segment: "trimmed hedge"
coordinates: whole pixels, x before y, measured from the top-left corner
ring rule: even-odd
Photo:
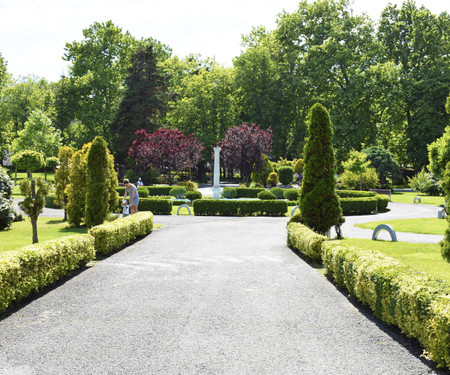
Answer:
[[[337,195],[341,198],[359,198],[370,197],[374,197],[378,194],[376,192],[370,191],[350,190],[336,190]]]
[[[388,323],[398,326],[407,336],[417,338],[424,348],[426,356],[441,366],[446,366],[450,368],[450,287],[444,282],[405,266],[399,262],[376,251],[370,251],[342,246],[335,242],[328,241],[322,245],[322,254],[323,262],[336,281],[338,285],[346,288],[352,296],[357,297],[362,303],[370,306],[376,316]]]
[[[385,211],[388,205],[389,201],[389,200],[388,196],[379,194],[376,194],[375,197],[377,200],[377,210],[380,211]]]
[[[361,215],[370,214],[377,209],[378,199],[374,197],[367,197],[365,198],[340,198],[340,204],[344,215]]]
[[[164,185],[158,185],[154,186],[149,186],[148,188],[149,192],[149,196],[170,196],[170,191],[173,187],[174,186]]]
[[[274,200],[278,198],[272,192],[265,190],[263,190],[257,194],[258,199],[265,200]]]
[[[75,235],[56,240],[48,241],[43,243],[31,245],[18,250],[4,252],[0,254],[0,312],[8,307],[11,302],[22,299],[46,286],[51,284],[72,271],[84,265],[93,259],[95,255],[94,242],[94,238],[87,234],[82,235]]]
[[[262,191],[267,190],[263,188],[236,188],[237,198],[257,198],[257,194]]]
[[[137,191],[140,198],[145,198],[149,196],[149,191],[147,187],[143,186],[139,186],[138,188],[137,186]]]
[[[123,198],[123,196],[125,192],[125,187],[116,187],[115,189],[121,198],[122,196]]]
[[[197,200],[198,199],[202,199],[202,193],[199,191],[194,191],[188,190],[186,194],[186,198],[190,200],[191,201]]]
[[[295,188],[291,189],[286,189],[284,192],[284,198],[289,200],[290,201],[296,201],[298,200],[299,192],[300,194],[300,189],[296,189]]]
[[[156,215],[170,215],[172,210],[173,205],[171,200],[165,199],[145,198],[139,199],[138,210],[141,211],[150,211]]]
[[[250,216],[254,215],[261,216],[284,216],[287,211],[287,204],[285,201],[267,200],[252,200],[248,201],[228,200],[202,200],[193,201],[193,206],[195,215],[200,215],[213,216],[217,215],[222,216]]]
[[[95,250],[97,254],[107,255],[113,251],[117,250],[138,237],[143,236],[151,232],[153,227],[153,214],[150,212],[138,212],[138,213],[121,218],[109,223],[99,225],[89,229],[88,233],[95,238]]]
[[[287,245],[292,248],[300,252],[317,261],[321,262],[322,258],[322,245],[328,238],[313,231],[306,226],[300,223],[294,222],[290,222],[287,227]]]

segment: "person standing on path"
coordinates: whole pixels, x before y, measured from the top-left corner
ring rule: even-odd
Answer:
[[[130,197],[129,201],[130,207],[130,215],[134,214],[134,213],[138,212],[139,195],[138,194],[136,186],[130,183],[129,179],[124,179],[123,182],[125,186],[125,191],[123,199],[124,199],[128,196]]]

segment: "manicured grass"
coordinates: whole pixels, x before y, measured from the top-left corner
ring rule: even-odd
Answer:
[[[18,249],[25,246],[32,244],[32,229],[30,220],[27,218],[26,220],[19,222],[15,222],[10,230],[0,231],[0,252]],[[38,217],[38,238],[40,243],[48,240],[55,239],[75,234],[80,234],[87,233],[87,228],[72,228],[68,226],[68,223],[59,218],[54,218]]]
[[[404,242],[376,241],[364,239],[343,239],[344,244],[368,250],[377,250],[388,256],[395,258],[405,264],[419,271],[422,271],[450,283],[450,265],[442,258],[439,244],[408,243]]]
[[[20,191],[20,181],[23,179],[27,178],[27,174],[24,172],[18,172],[17,175],[17,185],[14,186],[13,189],[12,197],[16,199],[24,198]],[[36,172],[32,174],[33,179],[35,179],[40,178],[45,179],[45,173],[43,172]],[[50,183],[54,184],[54,172],[47,172],[47,182],[52,182]],[[14,183],[14,171],[13,171],[9,173],[11,180],[12,183]]]
[[[421,198],[421,204],[433,205],[440,206],[444,205],[444,196],[429,196],[414,192],[393,192],[391,195],[391,201],[397,203],[414,203],[414,199],[416,196]]]
[[[355,226],[360,228],[367,229],[374,229],[380,224],[387,224],[393,227],[394,230],[398,232],[408,232],[413,233],[426,234],[443,235],[448,225],[446,219],[430,218],[421,218],[417,219],[389,220],[380,221],[376,221],[359,224],[355,224]]]

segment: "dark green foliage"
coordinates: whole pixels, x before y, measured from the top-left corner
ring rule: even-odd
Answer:
[[[288,166],[280,166],[278,169],[278,178],[281,184],[285,185],[289,185],[293,180],[293,176],[294,172],[293,168]]]
[[[120,197],[123,197],[125,191],[125,187],[121,186],[117,187],[115,189],[117,193],[118,193]]]
[[[251,180],[260,184],[263,186],[265,185],[267,180],[269,176],[273,171],[273,167],[268,158],[267,155],[263,154],[262,156],[263,162],[262,168],[258,170],[251,173]]]
[[[61,207],[56,204],[55,201],[55,196],[52,194],[50,194],[45,197],[45,207],[48,208],[56,209],[60,209]]]
[[[206,216],[255,216],[284,216],[287,211],[287,204],[285,201],[267,200],[245,200],[241,201],[235,200],[230,201],[226,200],[209,200],[203,199],[194,201],[193,204],[195,215]]]
[[[274,186],[278,183],[278,174],[275,172],[271,172],[269,175],[268,179],[266,181],[267,185]]]
[[[51,170],[53,170],[57,167],[59,163],[59,159],[56,157],[47,157],[45,161],[45,166]]]
[[[266,190],[263,188],[236,188],[237,199],[238,198],[257,198],[257,194],[260,192]]]
[[[450,210],[450,162],[448,162],[445,171],[442,183],[442,186],[445,191],[446,195],[445,200],[446,200],[446,204],[447,220],[449,225],[446,230],[444,239],[440,243],[442,256],[446,261],[450,263],[450,214],[449,216]]]
[[[367,160],[371,162],[372,166],[375,167],[377,173],[380,179],[380,184],[386,184],[387,180],[387,177],[391,176],[399,171],[400,169],[399,163],[395,160],[394,155],[390,152],[380,147],[372,146],[361,151],[367,155]]]
[[[368,197],[364,198],[340,198],[340,205],[342,209],[344,215],[365,215],[370,214],[377,210],[378,200],[376,197]]]
[[[283,194],[284,198],[289,200],[290,201],[296,201],[298,198],[300,190],[298,189],[286,189]]]
[[[236,198],[237,196],[236,188],[229,187],[225,187],[222,192],[221,194],[223,198]]]
[[[107,184],[108,176],[108,154],[107,145],[104,139],[98,136],[93,139],[93,141],[87,156],[87,189],[86,200],[85,223],[88,228],[98,225],[103,224],[108,214],[109,209],[108,196],[108,188]]]
[[[317,233],[324,234],[333,226],[338,224],[342,213],[338,197],[334,190],[335,182],[335,161],[332,143],[333,131],[328,111],[322,105],[317,103],[311,109],[311,114],[308,126],[309,132],[309,137],[305,146],[303,159],[304,163],[303,179],[302,186],[299,198],[299,207],[301,212],[303,223],[309,227]]]
[[[168,196],[170,195],[170,191],[172,188],[172,186],[168,186],[162,185],[164,186],[149,186],[148,188],[149,192],[149,196]]]
[[[13,201],[11,197],[12,191],[12,185],[9,177],[5,169],[0,166],[0,230],[3,230],[9,228],[14,220],[16,215],[13,204]]]
[[[385,211],[387,207],[389,202],[389,198],[386,195],[376,194],[375,197],[377,200],[377,209],[380,213],[381,212]]]
[[[192,201],[199,199],[202,199],[202,193],[198,191],[187,191],[186,196],[186,198]]]
[[[273,187],[275,188],[270,189],[270,191],[276,198],[277,199],[283,199],[284,197],[284,192],[287,190],[277,187]]]
[[[150,211],[156,215],[170,215],[172,210],[172,201],[165,199],[158,199],[144,198],[139,200],[138,211]]]
[[[172,196],[173,196],[178,199],[183,199],[185,196],[187,191],[186,187],[182,186],[175,186],[170,190],[169,194]]]
[[[340,199],[341,198],[354,198],[359,197],[357,198],[366,197],[374,197],[378,194],[376,192],[372,191],[349,190],[348,190],[337,190],[336,192]]]
[[[139,186],[138,188],[137,186],[137,191],[140,198],[145,198],[149,196],[149,191],[147,187],[143,186]],[[116,190],[117,192],[117,189]],[[123,197],[123,194],[122,195]]]
[[[257,194],[257,197],[262,200],[273,200],[278,198],[271,192],[266,190],[265,190],[264,190]]]
[[[11,182],[10,178],[7,172],[4,168],[0,166],[0,196],[4,198],[10,198],[12,194],[13,186]]]

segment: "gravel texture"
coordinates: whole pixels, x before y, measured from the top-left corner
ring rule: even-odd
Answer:
[[[245,218],[178,216],[156,216],[155,222],[164,225],[142,240],[97,263],[13,311],[0,321],[0,374],[249,374],[359,374],[419,375],[444,373],[420,357],[421,350],[415,341],[409,340],[373,317],[364,307],[349,299],[321,274],[286,247],[286,218]]]

